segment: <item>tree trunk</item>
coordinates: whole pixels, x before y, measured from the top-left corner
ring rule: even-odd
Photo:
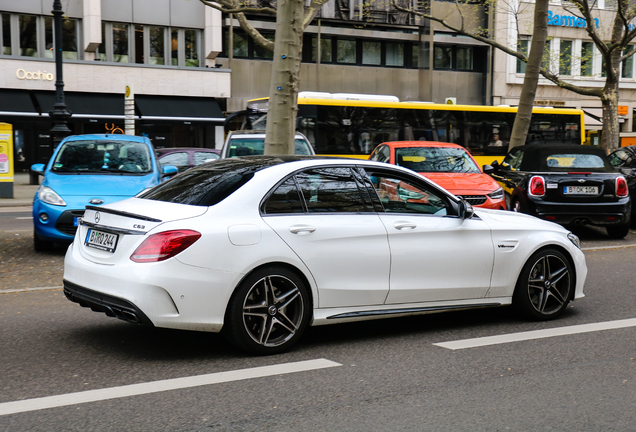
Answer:
[[[294,142],[297,108],[297,100],[299,76],[301,61],[303,26],[304,6],[303,0],[279,0],[276,27],[276,31],[271,79],[264,154],[269,155],[294,154]]]
[[[528,60],[517,113],[511,135],[509,149],[525,144],[532,117],[532,110],[536,94],[536,90],[540,74],[541,65],[548,33],[547,24],[548,8],[549,0],[537,0],[535,4],[534,17],[534,27]]]

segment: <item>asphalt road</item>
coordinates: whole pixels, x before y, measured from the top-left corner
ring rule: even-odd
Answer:
[[[572,304],[563,318],[552,322],[529,322],[519,319],[511,308],[480,310],[311,328],[293,352],[269,357],[250,357],[236,351],[220,335],[140,327],[95,313],[66,300],[60,290],[23,290],[38,286],[27,278],[0,296],[0,431],[298,431],[412,431],[621,431],[636,430],[636,296],[633,283],[636,235],[632,231],[626,240],[609,241],[600,230],[586,229],[577,233],[582,237],[589,270],[584,299]],[[534,334],[527,340],[452,350],[434,344],[538,330],[557,330],[566,328],[577,333],[563,336]],[[30,233],[2,231],[0,238],[0,272],[6,279],[7,244],[25,243],[15,249],[27,259]],[[40,258],[61,263],[65,251],[61,248]],[[12,272],[37,275],[14,261]],[[599,330],[598,323],[609,323],[625,327]],[[309,370],[293,371],[301,365]]]

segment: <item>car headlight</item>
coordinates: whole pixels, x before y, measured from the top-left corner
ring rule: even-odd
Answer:
[[[570,232],[567,236],[570,241],[578,248],[580,249],[581,247],[580,243],[580,239],[574,234]]]
[[[62,206],[66,206],[66,203],[55,191],[48,187],[42,186],[39,191],[38,196],[41,201],[51,205]]]
[[[499,187],[499,188],[492,192],[488,194],[487,194],[490,198],[495,199],[502,199],[504,196],[504,192],[502,187]]]

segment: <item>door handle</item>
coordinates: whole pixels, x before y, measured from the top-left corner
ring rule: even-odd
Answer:
[[[403,221],[398,221],[393,224],[394,228],[399,229],[397,230],[408,229],[415,229],[417,225],[411,222]]]
[[[317,229],[316,228],[308,225],[294,225],[289,227],[289,231],[294,234],[308,234],[313,232]]]

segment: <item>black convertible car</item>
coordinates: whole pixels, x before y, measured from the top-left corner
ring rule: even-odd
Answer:
[[[511,150],[500,164],[493,162],[493,171],[489,174],[505,189],[508,209],[529,214],[564,225],[588,224],[605,227],[609,236],[615,238],[623,238],[628,234],[630,225],[631,201],[625,177],[614,168],[602,149],[583,145],[563,144],[536,144],[516,147]]]

